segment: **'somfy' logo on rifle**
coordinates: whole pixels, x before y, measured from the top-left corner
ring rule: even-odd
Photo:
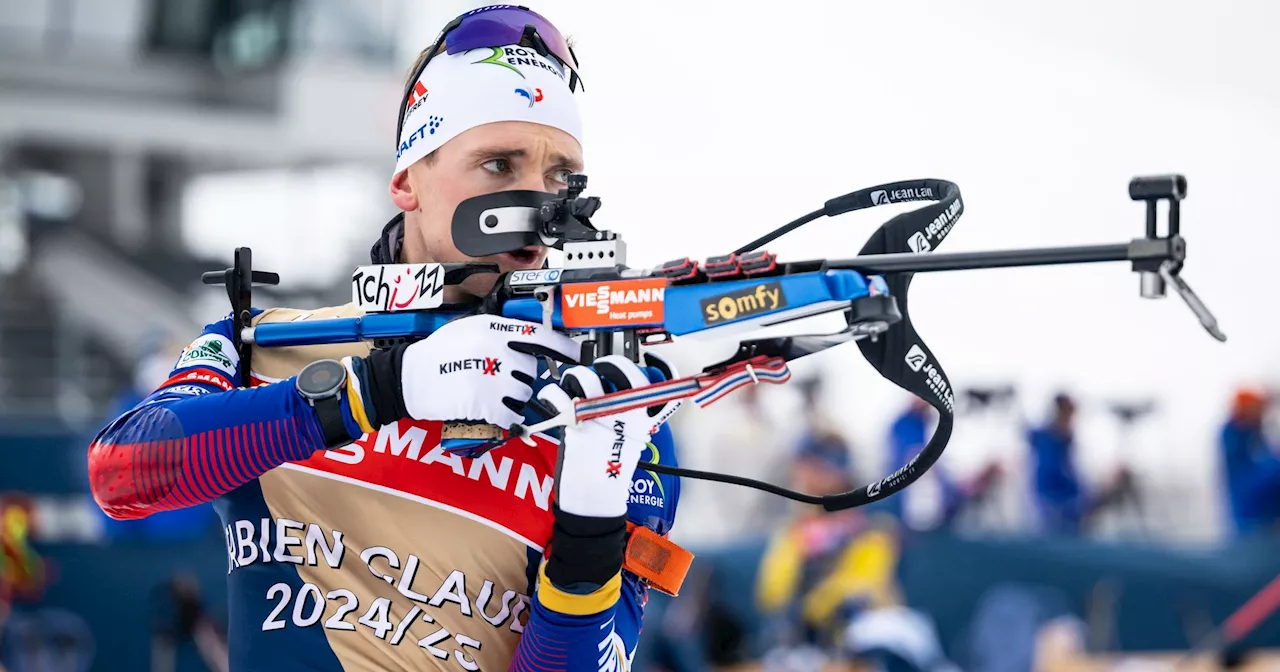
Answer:
[[[756,285],[725,294],[704,299],[700,302],[703,312],[703,322],[708,325],[746,317],[787,307],[787,299],[779,282],[770,282]]]

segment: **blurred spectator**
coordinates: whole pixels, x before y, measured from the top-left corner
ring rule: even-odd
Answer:
[[[209,613],[201,597],[196,576],[188,574],[179,574],[154,589],[151,596],[152,616],[152,672],[174,672],[177,668],[178,650],[185,645],[194,647],[206,668],[212,672],[226,672],[228,668],[228,657],[225,633],[222,628]]]
[[[909,488],[883,501],[884,510],[914,529],[947,528],[972,503],[979,501],[991,488],[1000,472],[999,465],[993,462],[985,467],[976,478],[966,482],[956,478],[940,463],[936,463]],[[913,397],[908,406],[889,428],[889,463],[884,473],[892,473],[916,457],[926,445],[935,421],[935,410],[921,399]]]
[[[917,454],[926,444],[930,428],[934,421],[934,412],[932,407],[919,397],[913,397],[908,406],[890,427],[890,454],[891,466],[890,471],[895,470],[905,464]]]
[[[778,408],[774,403],[784,391],[776,390],[762,391],[763,385],[751,385],[714,405],[682,418],[683,412],[676,415],[680,423],[674,430],[681,436],[681,467],[719,471],[774,483],[789,459],[790,435],[798,430],[793,411]],[[673,529],[673,539],[687,546],[711,546],[732,542],[746,536],[761,534],[773,528],[785,514],[785,500],[760,490],[714,482],[686,479],[681,486],[680,521]]]
[[[801,425],[790,436],[779,433],[778,440],[788,447],[775,461],[772,473],[786,477],[794,484],[791,488],[807,494],[842,493],[855,487],[853,455],[843,436],[840,424],[824,410],[825,383],[822,377],[816,376],[798,381],[794,386],[800,391]],[[769,521],[770,531],[792,519],[792,500],[771,496],[762,503],[763,520]],[[819,474],[810,468],[815,465],[825,465],[827,474]]]
[[[833,652],[839,649],[841,635],[852,617],[860,611],[895,605],[898,601],[896,574],[898,550],[895,532],[858,510],[826,512],[817,506],[798,504],[791,520],[772,536],[762,558],[757,580],[756,601],[761,614],[769,620],[770,656],[776,667],[790,665],[784,661],[819,652]],[[803,439],[791,466],[791,488],[819,495],[845,492],[853,486],[848,445],[837,435],[816,430]]]
[[[1269,399],[1264,392],[1251,389],[1241,389],[1235,394],[1229,416],[1221,431],[1220,439],[1230,510],[1237,535],[1244,535],[1274,529],[1276,521],[1280,516],[1280,460],[1274,452],[1264,432],[1264,420]]]
[[[1080,478],[1073,460],[1074,442],[1075,401],[1069,395],[1059,394],[1054,397],[1052,416],[1047,424],[1030,432],[1029,441],[1034,463],[1033,485],[1042,530],[1046,532],[1075,535],[1080,533],[1086,510],[1084,495]]]
[[[1028,670],[1065,669],[1053,663],[1066,658],[1076,657],[1083,651],[1087,625],[1070,611],[1070,597],[1049,586],[1012,583],[997,583],[983,592],[974,608],[973,618],[959,644],[961,661],[968,672],[1022,672]]]
[[[880,672],[959,672],[959,668],[948,660],[942,648],[935,625],[929,615],[901,606],[894,606],[863,612],[855,617],[843,634],[842,645],[845,656],[850,659],[873,664]]]
[[[8,621],[0,653],[1,664],[10,672],[88,672],[94,663],[96,644],[93,635],[83,618],[67,610],[55,608],[42,608],[31,612],[14,612]]]
[[[9,493],[0,498],[0,626],[15,600],[38,601],[42,596],[48,577],[48,566],[31,544],[32,512],[30,499]]]
[[[1042,532],[1053,535],[1077,536],[1083,533],[1084,527],[1090,518],[1132,492],[1132,477],[1128,469],[1121,469],[1097,495],[1091,496],[1087,491],[1074,460],[1075,446],[1075,422],[1077,407],[1075,399],[1063,392],[1054,396],[1051,416],[1046,424],[1029,432],[1028,438],[1033,460],[1033,489]]]

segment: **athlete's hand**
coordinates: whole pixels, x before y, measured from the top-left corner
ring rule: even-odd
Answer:
[[[669,418],[672,410],[670,404],[632,410],[565,427],[558,467],[556,502],[560,510],[578,516],[601,518],[623,517],[627,514],[630,485],[640,457],[655,426]],[[548,385],[539,392],[538,399],[560,412],[572,406],[574,399],[592,398],[611,392],[641,388],[663,379],[672,369],[650,354],[648,371],[660,380],[651,380],[645,370],[625,357],[614,355],[597,359],[590,367],[580,366],[565,370],[558,385]]]
[[[577,363],[581,346],[566,336],[537,324],[497,316],[479,315],[453,320],[421,341],[371,353],[370,357],[347,359],[350,369],[361,382],[359,391],[366,409],[371,409],[370,424],[376,428],[404,417],[420,420],[453,421],[478,421],[505,427],[522,420],[524,407],[532,395],[532,384],[537,373],[539,355],[562,362]]]

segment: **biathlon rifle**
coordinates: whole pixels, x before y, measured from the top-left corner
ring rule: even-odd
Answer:
[[[425,337],[451,320],[474,314],[497,314],[583,337],[583,364],[615,352],[641,362],[641,348],[681,338],[724,337],[822,313],[843,312],[846,326],[836,333],[741,340],[736,354],[691,376],[575,402],[575,407],[557,416],[535,399],[529,404],[548,419],[541,423],[500,428],[472,423],[444,423],[445,447],[473,458],[509,439],[639,407],[690,397],[704,406],[749,383],[783,383],[790,377],[788,362],[852,340],[882,376],[932,405],[940,413],[937,428],[923,450],[897,472],[844,494],[816,496],[741,477],[643,462],[640,467],[656,472],[748,486],[836,511],[884,499],[910,485],[939,459],[952,433],[955,400],[952,386],[936,357],[913,327],[908,308],[908,288],[915,273],[1044,265],[1129,262],[1139,275],[1142,298],[1162,298],[1171,285],[1214,339],[1226,341],[1215,319],[1180,276],[1187,250],[1180,232],[1180,202],[1186,197],[1187,181],[1182,175],[1139,177],[1129,183],[1129,196],[1146,205],[1145,234],[1126,243],[943,254],[933,252],[948,236],[965,209],[956,183],[935,179],[900,181],[860,190],[827,201],[823,207],[729,253],[700,262],[685,258],[650,268],[629,268],[622,237],[590,223],[601,204],[597,197],[583,197],[587,176],[574,174],[561,192],[506,191],[462,201],[451,222],[455,246],[467,256],[482,257],[539,245],[563,251],[564,267],[504,273],[487,296],[465,304],[444,304],[442,291],[476,273],[498,273],[495,264],[461,263],[395,264],[375,246],[374,265],[358,267],[352,277],[353,301],[363,316],[251,325],[251,286],[279,284],[278,274],[252,270],[251,249],[237,248],[233,268],[204,274],[204,284],[224,284],[232,305],[235,342],[248,386],[252,346],[277,347],[368,341],[376,348]],[[811,221],[881,205],[919,201],[931,204],[894,217],[876,230],[855,258],[783,262],[760,247]],[[1167,224],[1159,233],[1157,205],[1168,200]]]

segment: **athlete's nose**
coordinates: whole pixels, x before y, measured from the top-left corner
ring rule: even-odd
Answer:
[[[547,191],[547,187],[542,172],[538,169],[530,167],[523,169],[515,188],[522,190]]]

